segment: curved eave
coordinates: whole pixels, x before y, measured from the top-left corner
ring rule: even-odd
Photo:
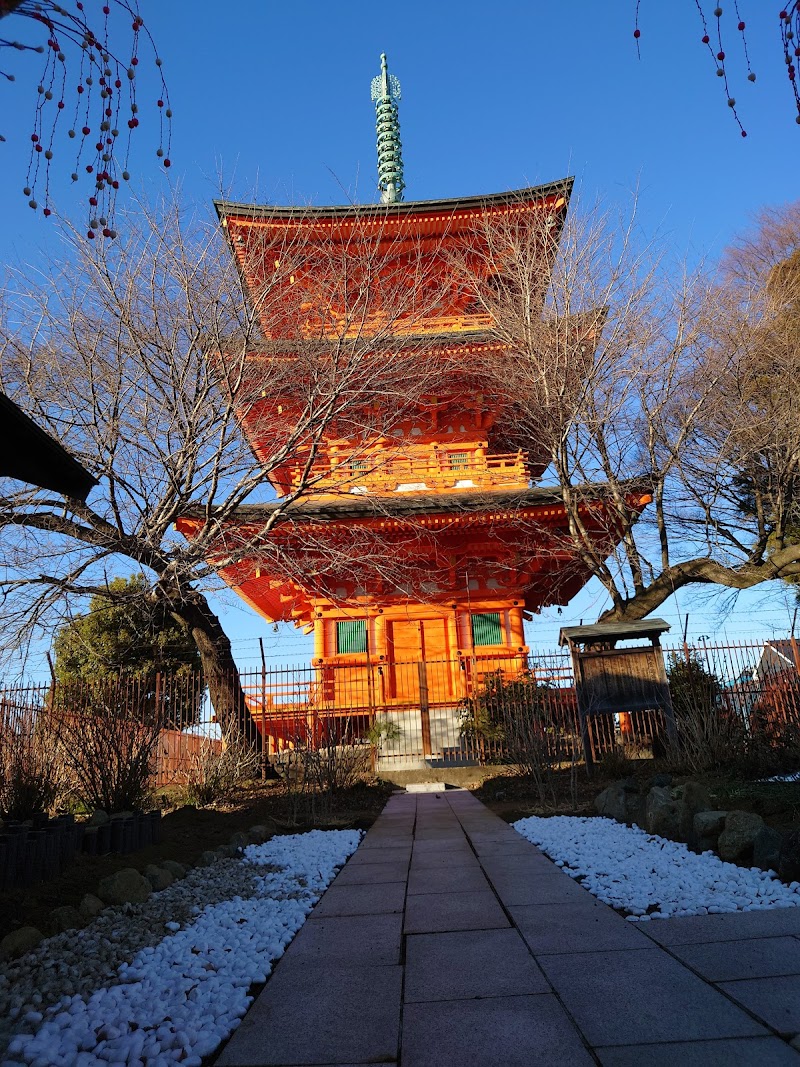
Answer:
[[[281,511],[278,522],[332,522],[360,520],[386,522],[409,520],[424,523],[426,519],[445,519],[462,516],[479,521],[495,521],[499,518],[553,517],[565,514],[562,492],[558,487],[536,487],[528,490],[462,492],[451,496],[435,493],[407,493],[382,496],[348,494],[300,499],[287,505],[281,501],[255,505],[243,505],[222,520],[222,526],[230,524],[256,526],[267,521],[274,512]],[[640,511],[653,499],[645,482],[633,480],[625,486],[628,507]],[[586,486],[581,495],[581,506],[603,505],[609,494],[607,485]],[[201,506],[186,509],[178,523],[195,524],[216,517]]]
[[[436,200],[408,201],[387,204],[316,206],[292,206],[262,205],[214,199],[214,205],[220,219],[236,218],[245,221],[265,220],[286,221],[316,221],[365,217],[446,215],[458,212],[479,212],[520,204],[539,202],[552,197],[562,197],[568,202],[575,179],[571,176],[551,183],[498,193]]]

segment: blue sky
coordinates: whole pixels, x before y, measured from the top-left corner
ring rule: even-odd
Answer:
[[[800,198],[800,135],[780,49],[777,12],[760,0],[740,0],[756,82],[747,82],[733,3],[722,3],[732,87],[748,137],[741,138],[706,48],[694,0],[641,0],[640,60],[633,37],[635,0],[505,3],[446,2],[381,5],[354,0],[336,6],[311,0],[292,5],[245,0],[230,5],[140,0],[140,9],[161,54],[174,114],[170,172],[159,168],[155,67],[145,50],[140,65],[140,119],[130,168],[135,182],[154,192],[168,182],[181,182],[187,197],[207,203],[223,189],[237,199],[319,204],[375,200],[374,114],[368,91],[383,50],[402,85],[401,122],[408,200],[494,192],[575,174],[580,196],[624,206],[638,186],[643,228],[666,232],[679,251],[716,257],[757,208]],[[40,60],[24,55],[3,59],[17,81],[1,85],[0,201],[3,205],[0,262],[59,254],[54,229],[22,196]],[[791,593],[777,587],[769,594],[748,595],[725,618],[703,598],[684,595],[660,613],[677,625],[678,612],[690,611],[690,634],[725,634],[731,638],[785,631],[793,605]],[[256,667],[260,634],[273,662],[305,654],[306,645],[259,622],[250,611],[227,598],[219,605],[241,661]],[[52,197],[60,211],[83,219],[89,186],[68,180],[73,167],[66,140],[57,143]],[[596,617],[602,602],[589,589],[558,617],[552,611],[532,626],[531,643],[554,644],[559,624]],[[29,29],[17,20],[16,34],[25,37]],[[13,15],[2,23],[12,37]]]

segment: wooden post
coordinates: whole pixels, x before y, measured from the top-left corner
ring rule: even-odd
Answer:
[[[266,667],[264,646],[262,637],[259,637],[259,641],[262,670],[261,693],[261,780],[265,781],[267,777],[267,746],[266,723]]]
[[[428,759],[432,753],[430,726],[429,697],[426,661],[422,660],[417,663],[419,682],[419,695],[421,718],[423,756]]]

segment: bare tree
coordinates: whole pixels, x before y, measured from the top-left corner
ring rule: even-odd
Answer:
[[[621,224],[598,208],[569,216],[562,229],[556,218],[519,213],[482,220],[481,239],[458,254],[454,265],[476,305],[492,317],[499,356],[486,364],[486,386],[505,407],[506,444],[529,451],[532,469],[560,488],[569,531],[549,549],[572,557],[584,575],[597,575],[612,601],[604,619],[637,619],[648,615],[680,587],[713,584],[739,590],[800,572],[800,544],[787,544],[783,529],[797,484],[795,440],[800,430],[790,401],[773,380],[774,406],[754,401],[766,366],[767,336],[781,348],[776,368],[798,359],[785,328],[787,312],[774,287],[750,285],[747,297],[701,269],[690,273],[654,244],[641,241],[635,214]],[[763,500],[747,514],[742,506],[742,478],[765,452],[783,457],[787,468],[779,473],[773,461],[768,506]]]
[[[87,502],[9,485],[0,503],[5,569],[1,583],[5,646],[14,650],[39,631],[49,632],[78,596],[114,596],[112,578],[132,565],[148,578],[143,594],[162,604],[190,632],[198,648],[218,719],[253,732],[228,640],[205,594],[220,568],[234,568],[257,553],[277,575],[296,575],[300,566],[280,528],[297,500],[321,490],[330,493],[329,470],[318,462],[321,442],[331,434],[362,439],[365,431],[387,434],[417,399],[433,371],[423,358],[412,324],[436,298],[424,269],[387,282],[385,266],[395,253],[378,220],[353,223],[350,241],[315,254],[315,271],[309,271],[308,229],[300,226],[252,239],[234,261],[217,225],[184,216],[174,202],[153,212],[140,205],[116,245],[92,245],[65,229],[65,260],[47,271],[26,270],[13,277],[2,320],[2,385],[101,480]],[[363,543],[329,545],[318,535],[316,555],[341,570],[348,552],[364,554]],[[273,501],[247,526],[238,521],[242,503]],[[184,515],[193,516],[189,540],[174,531],[174,523]],[[400,318],[408,331],[397,337]],[[268,480],[283,494],[276,499]]]
[[[117,189],[129,178],[128,163],[131,136],[140,123],[137,90],[141,43],[145,57],[150,53],[158,69],[160,90],[157,108],[159,119],[159,144],[155,155],[168,169],[172,113],[160,58],[135,0],[77,0],[72,11],[53,0],[0,0],[0,79],[15,81],[16,74],[6,66],[7,59],[41,55],[30,138],[27,142],[29,156],[23,191],[30,207],[50,217],[50,177],[54,159],[61,153],[59,133],[66,125],[72,180],[89,182],[86,238],[116,238],[113,219]]]

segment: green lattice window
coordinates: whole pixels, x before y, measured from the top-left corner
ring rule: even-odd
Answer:
[[[336,641],[337,653],[365,653],[367,649],[367,639],[366,620],[349,620],[336,623]]]
[[[352,472],[366,471],[368,467],[367,460],[362,458],[363,459],[349,459],[349,467]]]
[[[494,613],[474,614],[471,617],[472,639],[474,647],[504,644],[502,627],[499,611]]]
[[[449,455],[449,463],[450,469],[456,471],[467,470],[469,466],[469,452],[451,452]]]

